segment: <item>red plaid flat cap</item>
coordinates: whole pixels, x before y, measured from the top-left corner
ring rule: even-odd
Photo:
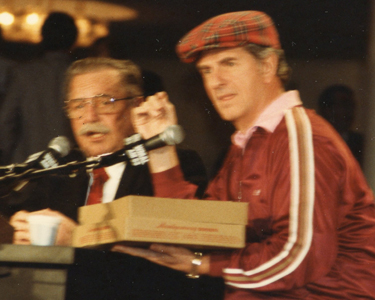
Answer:
[[[190,63],[196,61],[201,51],[218,48],[235,47],[244,46],[251,43],[265,46],[269,46],[277,49],[281,49],[277,31],[271,18],[263,12],[257,11],[243,11],[239,12],[227,13],[215,17],[208,20],[192,30],[180,40],[176,47],[176,51],[182,62]]]

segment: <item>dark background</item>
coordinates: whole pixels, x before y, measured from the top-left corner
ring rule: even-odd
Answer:
[[[174,49],[180,38],[193,28],[208,19],[222,13],[245,10],[262,10],[272,17],[279,32],[282,45],[286,53],[287,59],[293,70],[292,80],[289,87],[299,90],[305,106],[314,109],[319,95],[326,86],[337,83],[349,85],[355,92],[358,103],[354,128],[359,132],[364,132],[368,121],[371,117],[368,107],[371,99],[370,67],[369,50],[372,1],[367,0],[233,0],[113,0],[108,2],[125,5],[138,10],[139,16],[135,21],[111,23],[109,39],[112,57],[123,59],[131,59],[144,69],[160,75],[171,100],[175,104],[180,123],[186,131],[186,137],[182,146],[196,150],[202,157],[210,174],[215,167],[216,157],[220,156],[228,145],[233,128],[229,123],[222,122],[205,95],[200,78],[193,66],[180,63]],[[4,54],[18,61],[27,61],[39,54],[39,46],[22,43],[4,43],[1,48]],[[73,49],[73,55],[76,59],[86,57],[90,51],[84,48]]]
[[[326,1],[318,0],[193,0],[109,0],[107,2],[126,5],[139,11],[139,18],[134,21],[112,23],[110,27],[112,43],[115,47],[113,55],[120,58],[129,57],[175,57],[174,48],[179,39],[191,29],[209,18],[222,13],[244,10],[261,10],[269,14],[274,20],[280,34],[282,44],[289,58],[298,58],[311,59],[320,58],[365,59],[369,34],[369,28],[371,13],[371,0],[332,0]],[[7,53],[17,59],[27,59],[33,56],[36,50],[34,45],[9,43],[5,46]]]
[[[368,35],[368,28],[370,20],[370,5],[371,1],[361,0],[354,1],[334,0],[325,1],[321,0],[259,0],[255,1],[237,0],[226,1],[222,0],[131,0],[127,1],[111,1],[117,3],[125,3],[141,12],[139,21],[113,26],[114,35],[121,37],[119,42],[125,53],[145,55],[174,55],[173,49],[179,38],[189,30],[209,18],[222,13],[243,10],[258,10],[265,11],[273,18],[280,33],[282,44],[289,58],[322,58],[339,57],[347,59],[356,58],[363,58],[366,54]],[[144,48],[141,53],[138,46],[140,39],[144,44]]]

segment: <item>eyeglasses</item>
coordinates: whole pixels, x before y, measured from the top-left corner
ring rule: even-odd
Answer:
[[[119,112],[123,107],[116,102],[126,100],[131,100],[136,98],[143,97],[143,95],[127,97],[123,98],[115,98],[111,96],[104,94],[100,94],[92,97],[84,98],[70,99],[72,100],[65,101],[66,106],[65,107],[67,114],[70,119],[80,118],[87,112],[88,108],[88,104],[91,104],[95,109],[97,114],[110,114]]]

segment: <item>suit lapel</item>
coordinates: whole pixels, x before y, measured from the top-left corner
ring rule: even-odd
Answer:
[[[115,198],[116,199],[129,195],[138,195],[151,196],[153,195],[151,179],[149,173],[147,165],[139,166],[134,166],[128,163],[126,164],[125,170],[122,175],[118,189]]]

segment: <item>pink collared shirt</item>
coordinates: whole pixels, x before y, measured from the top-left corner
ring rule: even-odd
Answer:
[[[300,99],[299,92],[295,90],[284,93],[269,105],[261,114],[254,123],[255,124],[251,127],[244,133],[237,131],[232,135],[232,143],[240,148],[244,149],[247,143],[256,129],[259,127],[261,127],[271,132],[273,132],[285,115],[285,111],[295,106],[302,105],[302,101]]]

